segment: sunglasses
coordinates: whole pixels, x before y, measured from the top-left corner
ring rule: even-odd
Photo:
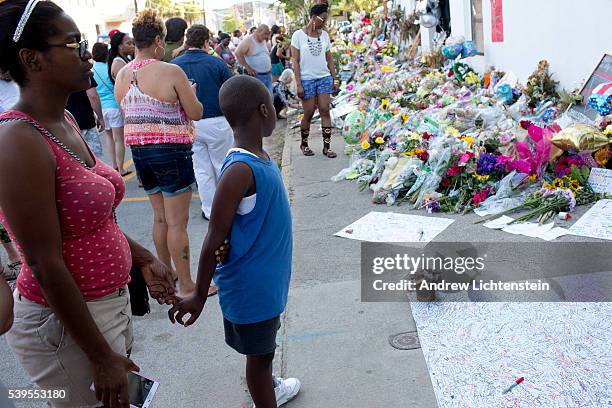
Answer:
[[[327,20],[320,17],[321,16],[316,16],[317,20],[318,19],[323,23],[327,22],[325,21]]]
[[[47,44],[46,47],[65,47],[73,49],[78,50],[79,56],[82,60],[83,59],[88,49],[88,42],[87,40],[83,40],[79,42],[70,43],[66,44]]]

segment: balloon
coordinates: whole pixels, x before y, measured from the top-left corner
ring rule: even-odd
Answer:
[[[566,151],[570,148],[578,152],[586,150],[596,150],[608,144],[609,141],[607,136],[605,135],[595,127],[583,124],[576,124],[569,126],[553,136],[552,143],[556,146]]]
[[[347,144],[354,144],[358,143],[362,135],[365,125],[365,116],[361,111],[357,110],[350,113],[346,116],[342,130],[342,135]]]
[[[420,17],[420,23],[423,27],[427,28],[431,28],[437,26],[438,24],[438,18],[431,14],[425,14]]]

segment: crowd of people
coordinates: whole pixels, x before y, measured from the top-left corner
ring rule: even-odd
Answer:
[[[275,378],[272,374],[276,335],[287,299],[291,269],[292,236],[290,208],[278,168],[262,148],[262,139],[271,135],[285,109],[303,109],[301,149],[306,156],[315,154],[308,146],[309,129],[316,108],[322,117],[323,155],[332,158],[337,155],[331,149],[330,97],[338,85],[326,30],[327,5],[313,5],[309,24],[288,37],[285,27],[260,25],[245,35],[238,31],[213,35],[207,27],[174,17],[164,22],[156,12],[147,8],[136,16],[131,33],[110,32],[110,45],[99,42],[89,46],[73,20],[52,1],[6,0],[0,4],[0,70],[0,223],[0,239],[8,257],[8,265],[0,269],[0,329],[19,362],[35,384],[44,389],[70,388],[69,401],[48,401],[54,407],[89,406],[128,407],[126,372],[139,369],[129,357],[133,342],[130,301],[131,283],[143,279],[152,298],[170,306],[169,319],[188,326],[197,320],[208,297],[218,293],[223,316],[227,344],[247,357],[246,371],[249,390],[257,407],[270,408],[282,405],[296,395],[300,387],[299,380]],[[118,225],[115,213],[125,194],[125,147],[129,146],[138,180],[148,197],[153,213],[152,234],[156,255],[126,235]],[[194,282],[190,271],[189,207],[195,184],[200,195],[202,215],[209,223]],[[107,148],[105,164],[100,133]]]

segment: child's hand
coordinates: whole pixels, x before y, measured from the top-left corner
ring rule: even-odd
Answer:
[[[173,325],[177,320],[182,325],[186,327],[194,323],[198,318],[201,313],[207,298],[203,298],[196,293],[190,297],[179,302],[172,307],[168,312],[169,318]],[[189,313],[190,315],[189,319],[185,322],[183,322],[183,317]]]
[[[223,264],[228,257],[229,256],[229,252],[231,247],[229,243],[229,239],[225,239],[224,241],[215,252],[215,258],[217,263],[219,264]]]

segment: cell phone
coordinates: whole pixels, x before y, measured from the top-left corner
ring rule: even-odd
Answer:
[[[140,373],[136,372],[129,372],[127,376],[128,382],[128,392],[131,408],[149,408],[160,384],[157,381],[147,377]],[[95,390],[93,383],[90,388],[94,392]]]

